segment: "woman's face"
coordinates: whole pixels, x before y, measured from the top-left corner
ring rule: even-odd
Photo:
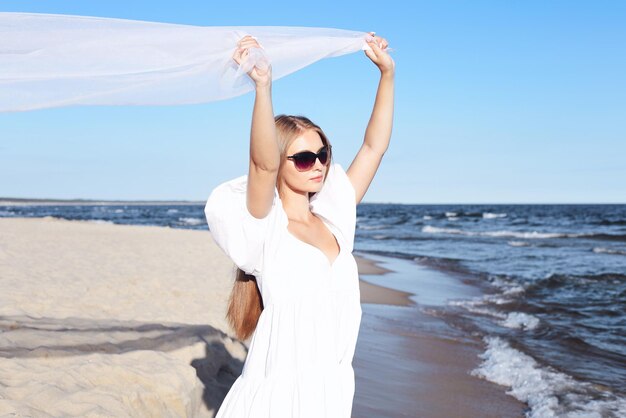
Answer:
[[[322,188],[323,180],[326,175],[327,169],[327,165],[323,165],[317,158],[315,164],[309,169],[305,171],[299,171],[296,167],[293,159],[287,159],[283,164],[280,175],[283,181],[291,190],[314,193],[317,192]],[[318,153],[324,145],[320,135],[314,130],[305,130],[302,134],[292,141],[287,150],[286,156],[290,156],[300,152],[307,151]]]

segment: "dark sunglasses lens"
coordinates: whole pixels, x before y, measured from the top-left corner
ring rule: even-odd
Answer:
[[[320,163],[324,165],[327,163],[328,159],[328,153],[327,149],[323,149],[319,154],[318,157],[320,161]]]
[[[302,170],[306,170],[310,168],[315,164],[316,154],[309,152],[307,153],[303,153],[294,157],[294,161],[297,169]]]

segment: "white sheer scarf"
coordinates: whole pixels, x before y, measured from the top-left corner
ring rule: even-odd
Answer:
[[[201,103],[231,98],[254,90],[254,83],[246,73],[255,64],[271,63],[273,81],[322,59],[370,49],[366,41],[369,35],[365,32],[326,28],[266,26],[233,26],[211,27],[83,16],[29,13],[0,13],[0,111],[7,112],[79,105],[171,105]],[[237,42],[246,35],[255,36],[263,49],[251,48],[247,66],[239,67],[232,58]]]

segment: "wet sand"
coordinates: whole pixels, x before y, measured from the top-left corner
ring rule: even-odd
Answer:
[[[386,271],[381,275],[363,275],[362,279],[411,291],[410,304],[393,306],[363,303],[363,317],[354,362],[356,381],[356,391],[352,417],[356,418],[377,417],[462,418],[470,417],[495,418],[523,417],[526,405],[505,393],[505,388],[468,374],[481,363],[478,355],[484,351],[481,340],[467,335],[449,326],[442,319],[423,313],[422,308],[444,305],[448,299],[468,298],[478,294],[479,290],[457,278],[417,264],[413,261],[363,254]]]
[[[178,230],[160,227],[130,226],[40,218],[0,218],[0,415],[35,416],[85,416],[91,414],[109,416],[160,416],[173,413],[178,416],[212,417],[243,365],[247,346],[234,338],[223,316],[232,282],[232,264],[213,242],[208,231]],[[466,374],[478,361],[479,344],[442,327],[440,320],[418,313],[419,298],[394,282],[401,281],[402,268],[385,268],[379,260],[356,257],[362,279],[363,320],[354,362],[357,383],[353,417],[384,417],[521,416],[521,404],[504,394],[504,389]],[[400,291],[385,287],[387,277]],[[402,324],[419,324],[405,330]]]

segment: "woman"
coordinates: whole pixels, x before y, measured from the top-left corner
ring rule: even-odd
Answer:
[[[320,127],[302,116],[273,115],[271,96],[271,67],[263,69],[254,66],[248,73],[256,86],[250,143],[250,159],[248,175],[225,182],[212,191],[205,208],[207,221],[215,242],[233,261],[238,269],[226,316],[239,339],[252,337],[242,373],[234,383],[215,417],[286,418],[291,417],[350,418],[354,393],[354,374],[352,363],[361,317],[357,264],[352,254],[356,221],[356,205],[361,201],[375,174],[389,143],[392,129],[395,64],[387,52],[387,41],[371,32],[365,53],[380,70],[381,74],[375,104],[362,146],[347,171],[332,161],[332,146]],[[248,48],[261,47],[255,38],[247,36],[240,40],[233,58],[240,66],[249,56]]]

